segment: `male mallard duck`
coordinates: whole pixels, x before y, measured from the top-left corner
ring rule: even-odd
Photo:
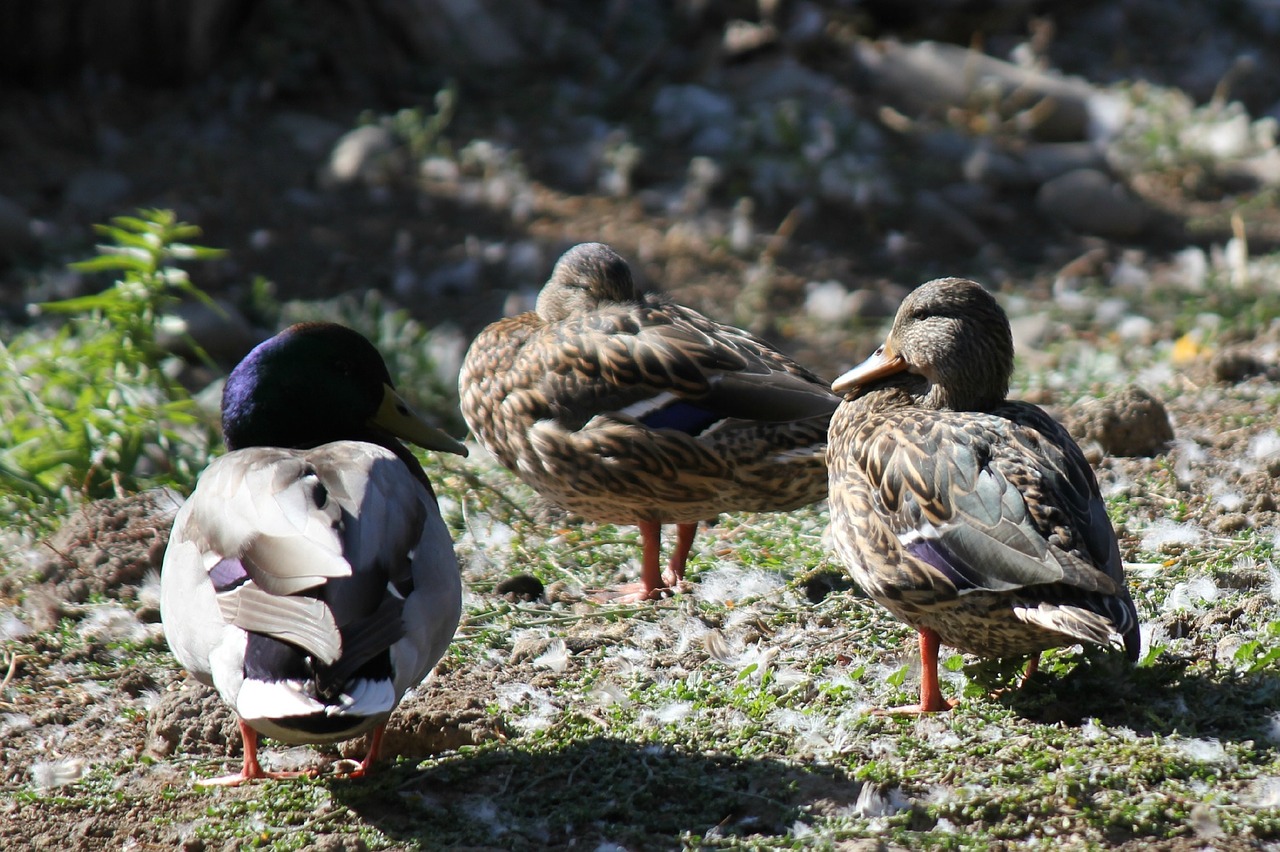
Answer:
[[[430,449],[466,454],[464,447],[414,414],[394,390],[384,361],[369,341],[350,329],[325,322],[294,325],[256,347],[230,374],[222,397],[222,421],[228,453],[210,464],[176,517],[162,568],[162,619],[170,648],[195,679],[213,686],[237,714],[244,745],[243,772],[207,783],[238,784],[247,779],[290,775],[264,772],[257,759],[257,732],[288,743],[338,741],[373,731],[369,752],[355,775],[363,775],[376,759],[385,722],[407,689],[423,680],[444,652],[460,618],[461,584],[453,547],[424,470],[396,435]]]
[[[1014,359],[1009,320],[992,295],[972,281],[949,278],[923,284],[903,301],[885,343],[864,362],[836,380],[832,389],[845,397],[831,424],[828,458],[832,525],[838,554],[858,584],[878,602],[919,631],[923,671],[920,704],[919,713],[949,709],[937,685],[938,643],[980,656],[1034,655],[1028,670],[1033,672],[1041,650],[1081,642],[1123,646],[1130,660],[1138,659],[1139,633],[1136,610],[1125,585],[1119,549],[1092,471],[1067,431],[1036,405],[1006,399]]]
[[[626,597],[654,598],[681,582],[698,522],[728,511],[783,511],[821,500],[826,496],[825,446],[828,421],[839,401],[815,375],[749,333],[713,321],[662,296],[638,294],[627,263],[607,245],[589,242],[570,249],[557,263],[532,312],[501,320],[483,330],[469,348],[459,380],[464,418],[479,440],[498,460],[551,502],[594,522],[639,524],[644,544],[642,583]],[[660,526],[675,522],[679,536],[665,578],[659,571]]]

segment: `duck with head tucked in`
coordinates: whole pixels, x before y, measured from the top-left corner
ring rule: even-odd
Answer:
[[[238,784],[249,779],[293,775],[263,771],[257,756],[258,732],[287,743],[326,743],[373,732],[367,757],[351,775],[364,775],[377,758],[385,721],[408,689],[422,681],[446,650],[461,615],[461,582],[452,544],[425,471],[397,436],[429,449],[465,454],[466,448],[415,414],[394,390],[384,360],[371,343],[355,331],[327,322],[294,325],[256,347],[230,374],[222,397],[222,422],[228,453],[212,462],[177,515],[162,568],[161,613],[168,643],[181,664],[199,681],[214,686],[237,715],[245,749],[242,772],[203,784]]]
[[[898,711],[931,712],[950,709],[939,688],[937,670],[939,643],[985,657],[1033,655],[1027,673],[1033,672],[1043,649],[1084,642],[1121,647],[1131,661],[1139,654],[1139,621],[1125,582],[1118,545],[1092,470],[1068,432],[1038,406],[1006,399],[1014,362],[1009,320],[993,296],[975,282],[950,277],[920,285],[901,305],[885,343],[868,359],[836,380],[832,388],[846,398],[832,420],[828,456],[832,528],[838,555],[862,590],[919,632],[922,669],[921,703]]]
[[[617,590],[615,600],[656,599],[681,584],[698,522],[729,511],[786,511],[826,497],[825,447],[828,421],[840,400],[815,375],[752,334],[712,320],[663,296],[639,293],[624,259],[603,243],[575,245],[560,258],[537,300],[536,310],[495,322],[477,335],[466,356],[459,381],[463,415],[476,437],[499,461],[552,503],[595,522],[639,525],[643,541],[642,581]],[[660,530],[663,523],[677,524],[677,540],[664,577],[660,569]]]

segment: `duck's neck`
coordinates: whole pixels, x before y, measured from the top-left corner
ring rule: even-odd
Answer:
[[[861,406],[869,410],[883,410],[912,407],[944,411],[990,411],[1003,401],[1003,394],[990,399],[976,397],[972,394],[956,394],[943,385],[930,382],[925,376],[906,372],[893,375],[866,387],[856,397]]]
[[[408,447],[389,433],[376,427],[370,427],[373,436],[363,439],[380,445],[394,453],[405,465],[413,476],[421,482],[434,499],[434,492],[428,477],[421,464]]]

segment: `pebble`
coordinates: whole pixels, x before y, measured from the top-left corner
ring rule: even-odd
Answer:
[[[1038,143],[1028,145],[1021,153],[1021,160],[1031,179],[1037,183],[1042,183],[1072,171],[1083,168],[1097,169],[1104,165],[1104,158],[1096,146],[1087,142],[1066,142],[1064,143]]]
[[[513,602],[530,602],[538,600],[543,596],[545,590],[541,580],[529,574],[518,574],[506,578],[495,586],[494,593]]]
[[[883,98],[900,111],[909,114],[936,114],[947,107],[973,112],[977,103],[1016,123],[1028,118],[1023,129],[1034,139],[1045,141],[1079,141],[1085,139],[1090,125],[1089,101],[1096,91],[1083,81],[1054,76],[1009,63],[970,49],[946,43],[925,41],[913,44],[864,40],[854,46],[853,56]],[[1031,106],[1047,101],[1053,103],[1053,110],[1041,111],[1032,118]]]
[[[353,129],[342,136],[334,146],[328,161],[320,176],[320,185],[330,188],[358,183],[376,186],[390,184],[395,176],[404,172],[404,154],[391,130],[380,126],[369,125]]]
[[[652,109],[658,136],[670,142],[697,136],[700,148],[694,153],[713,154],[727,149],[734,139],[733,125],[736,117],[736,110],[732,98],[699,85],[668,85],[659,90],[654,98]],[[717,146],[723,146],[719,151],[715,150]]]
[[[1258,375],[1266,375],[1270,378],[1280,378],[1280,365],[1269,364],[1257,355],[1251,348],[1243,346],[1233,346],[1220,351],[1213,356],[1210,366],[1214,379],[1221,382],[1237,383]]]
[[[273,117],[270,122],[271,128],[289,138],[296,148],[302,153],[318,156],[329,150],[344,133],[344,127],[338,123],[310,114],[290,111],[281,113]]]
[[[1093,169],[1076,169],[1044,183],[1036,194],[1036,203],[1039,210],[1075,231],[1111,238],[1126,238],[1136,236],[1148,222],[1148,210],[1141,202],[1135,199],[1124,186],[1114,181],[1103,172]]]

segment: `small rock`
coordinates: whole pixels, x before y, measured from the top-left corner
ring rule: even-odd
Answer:
[[[1210,366],[1214,379],[1218,381],[1238,383],[1254,376],[1265,375],[1275,379],[1280,372],[1276,364],[1268,364],[1250,348],[1237,346],[1225,349],[1215,354]]]
[[[1162,402],[1134,384],[1101,400],[1083,400],[1068,413],[1064,424],[1073,437],[1083,445],[1094,441],[1110,455],[1130,457],[1152,457],[1167,449],[1174,438],[1174,432]]]
[[[1011,331],[1016,351],[1033,351],[1042,348],[1045,342],[1049,337],[1052,326],[1052,322],[1047,312],[1038,312],[1019,315],[1013,318],[1010,323]]]
[[[852,294],[840,281],[831,280],[820,282],[808,282],[805,287],[806,291],[804,309],[807,315],[822,322],[836,324],[844,322],[852,316],[850,301]]]
[[[910,114],[938,114],[949,108],[960,110],[989,109],[1014,122],[1033,114],[1029,108],[1038,103],[1052,104],[1052,109],[1042,111],[1024,129],[1034,138],[1046,141],[1076,141],[1085,139],[1090,123],[1089,101],[1095,90],[1083,81],[1054,76],[1008,63],[971,49],[945,43],[927,41],[909,44],[886,41],[862,41],[855,45],[853,56],[883,98],[900,111]]]
[[[289,138],[299,151],[305,154],[318,156],[329,150],[344,133],[344,128],[339,124],[317,116],[299,112],[283,112],[271,118],[270,125],[272,129]]]
[[[723,33],[723,47],[727,55],[732,57],[758,50],[763,47],[776,43],[779,37],[777,29],[771,24],[740,20],[729,21]]]
[[[986,235],[973,220],[947,201],[937,192],[922,190],[916,193],[914,209],[918,227],[925,232],[931,232],[939,238],[946,240],[957,246],[977,251],[987,243]]]
[[[396,177],[405,173],[405,153],[398,144],[394,134],[387,128],[371,125],[353,129],[342,136],[335,145],[329,159],[320,176],[320,184],[327,188],[363,183],[370,186],[382,186],[392,183]]]
[[[502,580],[495,588],[495,594],[502,596],[510,601],[516,601],[531,602],[540,599],[544,593],[544,586],[538,578],[528,574],[518,574]]]
[[[307,847],[308,852],[367,852],[368,846],[359,836],[332,834],[318,836],[313,844]]]
[[[972,183],[999,188],[1028,186],[1033,183],[1030,172],[1025,165],[1016,158],[997,149],[992,144],[978,144],[962,163],[962,172],[966,180]]]
[[[1042,143],[1028,145],[1021,153],[1023,164],[1033,181],[1042,183],[1078,169],[1098,169],[1105,163],[1096,146],[1087,142],[1066,142],[1064,143]]]
[[[1141,202],[1133,198],[1127,189],[1100,171],[1093,169],[1076,169],[1044,183],[1036,195],[1036,205],[1042,213],[1056,219],[1073,230],[1109,238],[1125,238],[1134,236],[1144,228],[1148,219],[1148,210]]]
[[[554,640],[544,636],[532,636],[526,635],[518,638],[513,642],[510,659],[513,664],[533,660],[545,652]]]
[[[806,597],[811,604],[818,604],[830,594],[839,591],[846,591],[851,589],[855,586],[845,572],[834,570],[824,570],[810,574],[801,581],[801,586],[804,590]]]
[[[69,206],[85,211],[94,213],[103,212],[117,206],[132,190],[133,186],[131,180],[123,174],[111,170],[91,169],[79,173],[70,179],[65,190],[65,200]]]
[[[1250,526],[1249,521],[1246,515],[1239,513],[1228,513],[1218,518],[1213,522],[1212,527],[1213,531],[1218,534],[1231,534],[1246,529]]]
[[[135,698],[150,690],[155,690],[157,686],[156,682],[149,672],[138,666],[133,666],[125,670],[117,681],[117,688],[125,694]]]
[[[668,85],[659,90],[655,96],[652,109],[656,122],[656,132],[663,140],[678,141],[697,136],[698,142],[696,153],[705,154],[722,153],[734,139],[732,129],[736,113],[733,101],[727,96],[698,85]]]

